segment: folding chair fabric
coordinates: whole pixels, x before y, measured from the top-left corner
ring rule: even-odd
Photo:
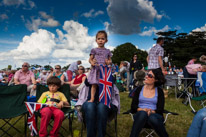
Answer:
[[[14,128],[16,131],[21,132],[16,128],[14,126],[24,115],[25,117],[25,135],[26,133],[26,118],[27,110],[24,102],[26,101],[27,87],[26,85],[16,85],[14,86],[0,86],[0,109],[1,107],[0,115],[0,119],[4,120],[5,123],[4,126],[0,127],[0,131],[1,130],[5,133],[1,135],[0,136],[3,136],[4,134],[8,134],[6,135],[11,136],[8,132],[11,128]],[[16,117],[21,115],[23,115],[16,120],[17,121],[11,123],[11,119]],[[10,126],[7,130],[3,129],[3,128],[6,124]]]
[[[141,132],[142,134],[144,132],[148,135],[145,137],[151,137],[149,136],[154,137],[152,136],[153,132],[155,135],[156,133],[152,128],[150,125],[146,124]],[[173,115],[180,115],[178,113],[167,111],[169,110],[164,110],[163,113],[166,114],[165,119],[164,117],[165,121],[164,119],[164,125],[166,123],[167,119],[170,114]],[[133,113],[131,113],[131,110],[127,110],[129,111],[123,112],[123,114],[130,114],[132,119],[133,120],[134,120],[133,117]],[[149,131],[145,130],[148,129],[149,129]]]

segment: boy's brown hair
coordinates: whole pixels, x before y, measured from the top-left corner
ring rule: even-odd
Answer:
[[[58,77],[54,76],[52,76],[48,78],[47,83],[48,86],[53,84],[58,86],[59,88],[61,85],[61,81]]]

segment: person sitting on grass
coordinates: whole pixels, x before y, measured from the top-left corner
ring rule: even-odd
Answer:
[[[54,122],[52,130],[51,130],[49,135],[52,137],[57,137],[58,135],[59,129],[64,119],[64,112],[61,110],[59,110],[65,106],[69,106],[69,104],[66,98],[63,93],[59,92],[58,89],[61,85],[61,81],[58,77],[54,76],[52,76],[47,80],[47,84],[49,89],[50,90],[43,93],[42,94],[38,101],[38,103],[45,103],[49,105],[49,107],[44,107],[46,108],[41,109],[40,114],[41,112],[41,120],[39,133],[39,137],[46,137],[48,133],[47,132],[47,128],[50,120],[53,115],[54,118]]]

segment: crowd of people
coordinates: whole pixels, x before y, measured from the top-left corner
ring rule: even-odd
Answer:
[[[36,89],[38,84],[49,86],[49,92],[43,93],[38,102],[41,103],[48,96],[55,99],[44,102],[52,105],[54,101],[56,106],[43,108],[41,111],[41,122],[39,136],[48,136],[47,130],[48,122],[53,114],[58,120],[54,121],[54,126],[49,136],[58,136],[59,127],[61,126],[63,115],[60,109],[66,105],[70,104],[63,94],[59,93],[58,89],[62,84],[70,84],[70,93],[73,98],[78,99],[76,105],[77,109],[81,105],[81,111],[84,115],[87,131],[87,137],[94,137],[98,134],[99,137],[105,136],[106,132],[106,127],[108,119],[115,114],[120,111],[120,102],[119,91],[115,84],[115,79],[112,85],[112,91],[110,96],[108,99],[109,105],[105,105],[105,102],[101,103],[99,97],[101,93],[99,91],[100,67],[105,65],[111,68],[112,74],[116,79],[120,78],[127,91],[134,90],[133,101],[132,99],[131,110],[134,115],[134,121],[130,137],[134,137],[138,136],[142,128],[147,124],[153,128],[160,137],[167,137],[168,134],[163,123],[163,113],[165,100],[164,93],[162,88],[165,82],[164,75],[176,74],[180,77],[184,77],[184,69],[187,69],[188,75],[195,75],[199,71],[206,72],[206,65],[199,65],[195,64],[196,59],[190,60],[185,68],[179,68],[174,65],[174,67],[169,66],[165,68],[163,64],[164,51],[162,46],[164,43],[164,38],[160,37],[157,40],[157,44],[150,49],[147,59],[148,67],[145,67],[138,58],[138,56],[135,52],[130,61],[121,61],[119,67],[117,64],[113,64],[111,59],[112,55],[109,49],[104,47],[107,41],[107,33],[104,31],[99,31],[96,35],[96,42],[99,47],[91,49],[89,61],[91,65],[91,69],[86,69],[81,64],[81,60],[71,63],[67,71],[63,72],[60,65],[55,65],[53,69],[48,70],[44,69],[29,69],[31,65],[27,62],[23,62],[21,70],[0,71],[0,84],[8,86],[14,85],[25,84],[27,85],[28,96],[36,96]],[[193,121],[188,136],[201,131],[193,131],[196,130],[194,122]],[[206,116],[204,115],[204,124],[201,125],[201,128],[205,126]],[[57,98],[59,101],[55,102]],[[132,88],[134,85],[136,88]],[[205,109],[201,110],[205,112]]]

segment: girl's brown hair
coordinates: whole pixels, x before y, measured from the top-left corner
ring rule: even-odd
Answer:
[[[107,35],[106,31],[102,30],[100,31],[98,31],[96,35],[96,39],[99,34],[104,34],[106,39],[107,39]]]

